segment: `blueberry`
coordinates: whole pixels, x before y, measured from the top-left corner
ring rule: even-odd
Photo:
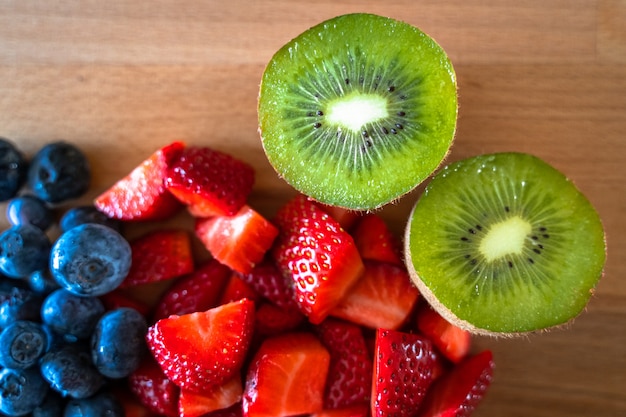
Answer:
[[[37,368],[21,369],[15,369],[5,368],[0,371],[0,412],[8,416],[22,416],[30,413],[43,402],[49,390],[49,386],[42,377]]]
[[[54,223],[54,215],[52,211],[43,200],[31,195],[23,195],[10,199],[7,205],[6,214],[9,223],[15,226],[23,224],[30,224],[39,228],[45,231]]]
[[[45,353],[48,347],[47,335],[41,324],[32,321],[18,320],[8,325],[0,334],[0,365],[7,368],[18,369],[26,369],[36,365],[38,361]]]
[[[50,270],[55,279],[61,286],[69,291],[82,296],[99,296],[107,293],[118,287],[127,275],[131,264],[131,248],[129,243],[121,234],[106,226],[91,223],[87,223],[75,227],[65,232],[57,239],[52,248],[50,256]]]
[[[29,275],[26,281],[27,284],[30,289],[37,294],[46,295],[50,293],[55,290],[60,288],[60,286],[52,276],[47,268],[43,270],[36,271]]]
[[[97,209],[93,206],[79,206],[68,209],[61,218],[59,223],[62,233],[76,226],[87,223],[96,223],[108,226],[119,232],[121,229],[121,222],[117,219],[111,218]]]
[[[48,390],[48,394],[42,403],[33,410],[31,414],[32,417],[62,417],[65,406],[65,400],[60,394],[53,390]]]
[[[25,278],[35,271],[42,270],[47,267],[51,244],[49,239],[45,233],[40,229],[31,225],[21,225],[11,227],[0,234],[0,271],[10,278]]]
[[[3,292],[0,296],[0,331],[15,321],[22,320],[39,321],[40,317],[40,311],[43,299],[42,297],[30,290],[15,286],[8,292]]]
[[[148,328],[145,318],[138,312],[131,308],[119,308],[105,313],[101,318],[94,331],[91,340],[92,360],[98,370],[107,377],[114,379],[126,377],[136,370],[147,351],[145,337]]]
[[[41,321],[57,333],[64,336],[67,341],[72,342],[82,339],[88,339],[91,335],[98,321],[105,311],[104,305],[98,297],[79,296],[64,289],[58,289],[48,295],[44,300],[41,309]]]
[[[38,151],[31,161],[28,170],[27,179],[29,187],[36,196],[49,203],[58,203],[79,197],[87,191],[91,178],[90,166],[86,157],[79,148],[69,142],[57,141],[46,145]]]
[[[44,379],[49,383],[50,387],[62,395],[74,398],[87,398],[97,393],[102,388],[106,381],[104,376],[98,372],[96,368],[92,364],[88,348],[78,343],[64,345],[57,349],[50,351],[44,355],[40,362],[40,370]]]
[[[25,182],[28,168],[28,163],[25,157],[16,147],[12,142],[4,138],[0,138],[0,201],[6,201],[16,196],[23,183]]]
[[[115,396],[107,392],[100,392],[92,397],[80,400],[76,399],[70,400],[67,404],[64,411],[63,417],[125,417],[125,412],[123,406]]]

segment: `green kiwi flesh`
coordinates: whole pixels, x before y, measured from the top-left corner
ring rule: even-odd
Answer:
[[[358,210],[369,210],[385,205],[412,190],[436,169],[448,153],[455,133],[457,116],[457,90],[455,73],[446,53],[434,40],[412,25],[377,15],[359,13],[339,16],[314,26],[286,44],[271,58],[262,76],[258,105],[259,127],[263,148],[270,163],[281,177],[298,191],[326,204]]]
[[[545,329],[566,324],[585,308],[603,271],[606,256],[605,235],[599,216],[586,197],[560,172],[537,157],[522,153],[498,153],[469,158],[444,167],[434,176],[413,208],[406,227],[405,244],[406,263],[413,281],[430,304],[451,322],[474,333],[496,336],[507,336]]]

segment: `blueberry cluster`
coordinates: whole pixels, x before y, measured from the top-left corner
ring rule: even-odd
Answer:
[[[0,201],[6,202],[6,216],[11,226],[0,234],[0,415],[44,417],[63,416],[124,416],[123,408],[111,391],[114,382],[126,377],[136,369],[146,352],[145,337],[147,326],[145,318],[134,309],[124,307],[107,311],[99,297],[117,288],[128,273],[131,261],[131,247],[120,232],[118,223],[108,218],[91,206],[68,208],[58,220],[60,235],[53,240],[47,231],[59,218],[56,205],[81,196],[88,188],[90,178],[89,161],[75,145],[61,141],[47,144],[29,161],[10,141],[0,138]]]

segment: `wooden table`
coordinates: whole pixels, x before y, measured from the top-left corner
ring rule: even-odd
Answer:
[[[0,1],[0,134],[15,141],[30,156],[45,142],[60,138],[80,144],[91,160],[94,172],[93,189],[83,201],[88,201],[160,146],[175,139],[220,148],[254,165],[258,175],[251,203],[268,216],[293,192],[278,179],[265,160],[257,132],[256,103],[259,81],[265,64],[282,44],[312,25],[338,14],[360,11],[373,12],[405,20],[428,32],[448,51],[458,74],[460,101],[458,133],[450,161],[480,153],[511,150],[535,153],[566,173],[597,207],[606,227],[608,246],[607,270],[587,311],[569,329],[512,340],[475,339],[475,348],[492,347],[497,363],[495,382],[476,416],[626,416],[626,261],[626,168],[626,2],[622,0],[433,1],[391,0],[385,2],[320,0],[311,4],[289,0],[246,1],[106,1]],[[417,192],[382,212],[399,234]]]

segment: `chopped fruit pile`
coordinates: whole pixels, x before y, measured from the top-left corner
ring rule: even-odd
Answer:
[[[254,178],[252,166],[216,150],[175,142],[160,149],[95,199],[93,207],[60,208],[32,193],[25,181],[27,158],[20,159],[20,172],[7,172],[0,182],[4,201],[9,201],[11,227],[0,235],[0,415],[78,415],[194,417],[369,416],[468,416],[479,403],[492,381],[494,362],[490,350],[474,351],[468,332],[452,326],[427,305],[409,279],[398,241],[379,214],[362,214],[324,206],[300,194],[284,204],[272,219],[256,211],[248,200]],[[124,225],[138,220],[155,223],[155,229],[131,240],[124,235]],[[159,222],[181,212],[196,221],[190,230],[158,226]],[[62,218],[60,236],[52,241],[45,232],[53,218]],[[157,301],[148,304],[142,296],[156,285],[162,285]],[[207,257],[201,260],[191,247],[196,239]],[[51,194],[48,201],[59,202],[64,197]]]

